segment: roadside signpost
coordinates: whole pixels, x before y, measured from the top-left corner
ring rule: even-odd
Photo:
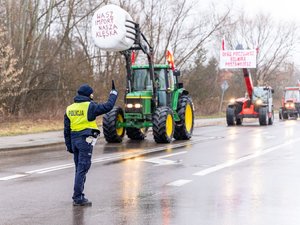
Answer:
[[[225,80],[224,80],[221,85],[222,92],[221,99],[220,103],[219,112],[221,112],[223,100],[225,91],[228,89],[229,85],[227,81]]]

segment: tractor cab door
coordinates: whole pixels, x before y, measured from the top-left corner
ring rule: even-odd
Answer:
[[[155,78],[157,86],[158,105],[161,106],[167,106],[171,107],[172,93],[172,92],[174,89],[174,83],[173,74],[169,72],[173,72],[166,69],[155,69]]]
[[[272,112],[273,110],[273,100],[272,93],[272,89],[268,89],[268,106],[269,112]]]

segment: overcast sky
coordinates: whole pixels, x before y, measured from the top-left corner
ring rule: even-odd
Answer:
[[[231,5],[233,6],[232,10],[234,11],[239,10],[242,8],[253,15],[254,15],[259,12],[263,12],[271,15],[274,19],[290,21],[293,20],[299,22],[300,22],[300,13],[299,0],[218,0],[220,1],[212,0],[203,0],[206,1],[214,2],[217,4]]]
[[[300,25],[300,0],[201,0],[197,1],[197,5],[202,8],[209,5],[213,3],[217,8],[217,10],[224,9],[228,9],[229,6],[232,14],[239,14],[240,11],[243,10],[249,13],[249,17],[254,16],[259,13],[269,14],[274,21],[281,22],[296,22],[296,25]],[[300,45],[297,45],[293,52],[293,57],[296,64],[300,67]]]

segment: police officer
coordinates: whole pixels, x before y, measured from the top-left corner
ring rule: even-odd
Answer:
[[[118,92],[115,89],[113,81],[112,83],[112,89],[108,101],[102,104],[98,104],[93,101],[93,90],[87,83],[80,86],[77,92],[78,94],[74,99],[74,103],[67,107],[64,119],[64,137],[67,151],[73,154],[75,166],[75,175],[73,199],[73,206],[89,206],[93,203],[86,198],[83,192],[87,173],[91,165],[91,160],[94,142],[100,132],[96,123],[96,117],[100,115],[108,112],[113,108],[118,96]]]

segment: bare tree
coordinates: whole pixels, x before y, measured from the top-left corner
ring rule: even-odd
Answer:
[[[155,63],[164,63],[165,50],[169,47],[174,51],[177,67],[184,67],[212,36],[212,34],[219,30],[227,19],[229,11],[219,14],[212,10],[199,14],[193,9],[197,1],[191,2],[186,0],[174,1],[168,0],[164,1],[158,0],[104,0],[95,2],[90,0],[26,0],[22,1],[2,0],[0,4],[0,23],[7,32],[6,39],[15,50],[15,55],[18,60],[17,67],[23,69],[20,77],[19,90],[26,90],[20,95],[14,95],[10,111],[17,114],[23,114],[24,112],[37,113],[42,110],[44,111],[64,108],[63,106],[71,100],[80,83],[88,82],[94,87],[98,96],[103,95],[99,89],[106,91],[109,87],[110,80],[114,78],[121,92],[125,87],[124,83],[125,77],[125,68],[123,58],[119,53],[103,51],[94,46],[90,36],[90,21],[95,10],[105,4],[113,3],[121,6],[139,23],[143,32],[154,47]]]
[[[1,114],[11,114],[12,104],[11,100],[13,97],[21,95],[26,89],[20,89],[19,86],[21,82],[22,74],[22,69],[18,69],[17,64],[17,60],[14,54],[14,50],[7,41],[6,32],[5,33],[1,27],[0,32],[0,110]]]
[[[144,16],[141,17],[142,20],[147,33],[155,47],[155,55],[158,63],[163,62],[165,53],[168,47],[172,50],[175,56],[176,65],[179,67],[184,67],[190,58],[196,55],[198,50],[202,48],[209,41],[213,34],[222,28],[230,14],[230,10],[221,13],[217,13],[217,11],[212,5],[206,12],[202,11],[195,11],[196,1],[189,1],[185,0],[175,1],[168,0],[164,1],[153,0],[143,1],[142,7]]]
[[[293,22],[275,22],[270,15],[261,14],[257,14],[254,18],[246,17],[244,12],[237,19],[231,23],[231,28],[226,26],[227,30],[223,31],[223,35],[226,36],[227,46],[233,50],[238,44],[242,44],[245,49],[258,49],[257,62],[257,67],[254,71],[254,76],[259,86],[269,82],[279,70],[282,70],[282,66],[289,61],[292,61],[291,56],[297,42],[297,36],[296,36],[298,28]]]

